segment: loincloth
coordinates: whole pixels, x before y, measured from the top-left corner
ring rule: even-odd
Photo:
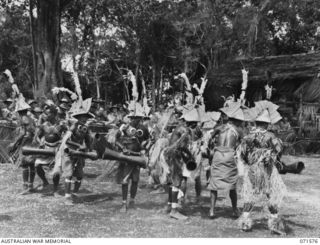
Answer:
[[[132,164],[129,164],[125,162],[119,162],[118,170],[116,178],[118,184],[128,184],[128,182],[130,179],[134,182],[138,182],[140,177],[140,167],[136,165]]]
[[[64,156],[60,170],[56,170],[56,165],[53,170],[53,174],[59,174],[63,177],[66,178],[75,177],[81,179],[83,178],[84,173],[83,169],[85,165],[85,159],[81,158],[74,157]]]

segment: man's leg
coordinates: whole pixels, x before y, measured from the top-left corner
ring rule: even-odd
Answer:
[[[22,174],[23,186],[23,190],[22,194],[24,194],[28,192],[28,188],[29,172],[29,168],[28,163],[25,156],[24,155],[21,159],[20,167],[22,168]]]
[[[135,202],[135,198],[137,193],[138,187],[138,182],[136,181],[132,181],[131,184],[130,193],[130,197],[129,206],[130,208],[134,208]]]
[[[166,213],[170,213],[171,212],[172,202],[172,186],[170,185],[168,185],[168,201],[166,209]]]
[[[268,209],[270,213],[270,215],[268,219],[268,227],[271,232],[271,233],[279,235],[286,235],[285,226],[283,221],[280,216],[279,218],[278,209],[278,205],[275,204],[270,201],[270,198],[268,204]]]
[[[66,177],[65,182],[65,196],[67,199],[71,199],[72,198],[71,193],[71,192],[72,176],[68,176],[70,177]]]
[[[84,170],[83,172],[84,166],[84,160],[79,158],[76,166],[74,170],[73,177],[77,178],[76,179],[74,183],[74,187],[73,192],[74,194],[78,193],[79,190],[81,185],[84,174]]]
[[[37,164],[36,169],[37,174],[42,181],[42,189],[43,189],[49,185],[49,183],[46,178],[45,173],[42,167],[42,165],[38,165]]]
[[[208,184],[210,179],[211,173],[210,169],[206,171],[206,178]]]
[[[278,170],[274,167],[271,174],[270,179],[271,190],[270,194],[267,194],[268,202],[268,209],[270,213],[270,215],[268,221],[268,227],[272,234],[273,233],[279,235],[286,235],[286,231],[284,222],[279,215],[279,207],[284,195],[286,188],[279,173],[278,174]],[[277,188],[274,187],[277,186]]]
[[[134,208],[135,204],[135,198],[137,193],[139,180],[140,178],[140,168],[136,167],[132,170],[130,177],[131,175],[131,179],[130,196],[129,207],[132,208]]]
[[[251,231],[252,229],[253,222],[251,218],[250,219],[250,214],[254,206],[254,203],[252,202],[246,202],[244,203],[243,212],[239,220],[239,225],[241,230],[246,231]]]
[[[58,190],[60,178],[60,174],[56,173],[55,173],[53,177],[53,194],[54,196],[58,195]]]
[[[34,189],[33,190],[33,185],[35,177],[35,167],[34,163],[30,163],[29,166],[29,178],[28,189],[29,191],[33,191]]]
[[[181,214],[178,210],[178,196],[179,188],[173,186],[172,189],[172,203],[171,207],[172,207],[170,214],[171,217],[176,219],[183,220],[187,220],[185,219],[189,218]]]
[[[201,184],[201,180],[200,176],[197,176],[195,179],[195,184],[196,200],[199,201],[200,201],[201,194],[202,188]]]
[[[68,205],[73,205],[72,197],[71,192],[71,184],[73,183],[72,178],[72,176],[70,176],[65,179],[65,199],[66,197],[65,204]]]
[[[123,183],[122,186],[122,206],[120,210],[120,212],[126,212],[127,210],[127,204],[128,188],[128,183]]]
[[[23,185],[23,189],[26,190],[28,189],[28,185],[29,173],[29,168],[27,166],[23,166],[22,169],[22,173]]]
[[[282,235],[286,235],[285,228],[283,221],[279,216],[278,213],[278,209],[276,206],[269,204],[268,207],[270,214],[270,216],[268,220],[268,227],[271,232],[275,234]]]
[[[214,190],[211,190],[211,203],[209,215],[210,218],[215,218],[215,207],[217,198],[218,192]]]
[[[186,195],[187,189],[187,177],[183,177],[181,184],[180,189],[184,194],[185,195]]]
[[[183,177],[182,180],[180,187],[180,189],[182,192],[183,193],[183,197],[182,197],[178,200],[178,204],[180,207],[184,207],[183,206],[186,200],[187,184],[187,177]]]
[[[78,177],[77,177],[75,181],[73,193],[77,193],[79,190],[82,182],[82,178]]]
[[[230,197],[233,210],[233,217],[238,218],[239,216],[239,212],[237,206],[237,193],[235,188],[234,190],[230,190],[229,195]]]

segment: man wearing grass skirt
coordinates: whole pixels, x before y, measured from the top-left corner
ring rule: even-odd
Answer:
[[[244,201],[243,213],[239,221],[240,228],[244,231],[250,231],[252,228],[252,221],[250,214],[253,209],[256,202],[266,197],[268,210],[269,210],[268,226],[271,232],[280,235],[285,235],[284,225],[278,214],[279,208],[286,191],[286,187],[277,169],[277,164],[280,164],[279,160],[282,150],[282,142],[272,133],[267,130],[269,124],[278,122],[281,118],[280,114],[274,109],[271,107],[262,110],[255,120],[257,127],[252,130],[243,140],[237,150],[237,156],[239,164],[243,166],[243,172],[240,174],[243,175],[243,189],[242,194]]]

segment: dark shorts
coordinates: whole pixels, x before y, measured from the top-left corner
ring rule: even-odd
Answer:
[[[130,179],[134,182],[138,182],[140,177],[140,167],[138,166],[122,162],[119,163],[119,164],[117,176],[117,183],[120,184],[128,184],[128,182]]]
[[[34,166],[35,164],[35,157],[31,155],[27,156],[23,156],[23,154],[20,158],[19,156],[19,167],[26,168],[30,166]]]
[[[85,164],[85,162],[83,158],[67,158],[67,159],[63,165],[63,177],[67,178],[74,177],[78,179],[82,179],[84,175],[84,171],[83,171]]]
[[[75,160],[75,162],[73,170],[73,177],[74,177],[78,179],[82,179],[84,175],[84,171],[83,171],[85,164],[85,160],[82,158]]]
[[[178,174],[174,174],[168,182],[168,184],[174,187],[179,188],[180,188],[183,178],[183,177],[182,173],[181,175]]]

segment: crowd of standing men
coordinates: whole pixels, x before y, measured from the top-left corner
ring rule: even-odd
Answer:
[[[197,198],[201,197],[201,171],[206,171],[207,187],[211,192],[210,218],[216,218],[215,207],[219,191],[229,191],[234,217],[239,217],[240,228],[245,231],[252,230],[251,212],[258,198],[265,196],[270,215],[268,224],[271,231],[278,234],[284,234],[281,220],[278,214],[281,201],[285,193],[285,186],[278,171],[282,149],[282,143],[275,135],[267,130],[269,125],[278,122],[281,118],[267,100],[249,113],[251,123],[247,125],[246,113],[240,103],[233,102],[220,109],[218,118],[204,122],[200,109],[196,104],[190,110],[174,103],[166,108],[161,105],[158,111],[146,115],[141,106],[134,106],[134,109],[124,106],[112,106],[107,110],[98,103],[93,103],[87,108],[79,107],[75,108],[66,96],[59,101],[45,100],[41,102],[33,100],[5,100],[6,107],[2,109],[2,116],[8,120],[17,120],[19,134],[10,148],[10,154],[14,162],[22,168],[23,194],[30,194],[40,189],[44,190],[49,187],[48,175],[52,176],[53,188],[52,196],[58,196],[60,179],[64,179],[64,191],[67,204],[72,204],[72,200],[79,190],[84,176],[85,158],[115,159],[119,161],[117,180],[121,185],[122,197],[121,213],[134,205],[138,187],[141,165],[135,164],[120,157],[111,157],[105,150],[109,148],[124,155],[139,159],[148,159],[147,169],[154,184],[165,188],[168,194],[167,211],[172,218],[183,220],[187,218],[181,210],[181,201],[186,193],[186,185],[188,178],[194,178]],[[91,127],[100,123],[109,130],[105,137],[106,144],[97,144],[97,134],[93,134]],[[244,178],[242,196],[244,203],[242,215],[239,211],[237,204],[237,185],[239,177]],[[34,182],[36,174],[42,180],[42,186],[35,188]],[[29,153],[36,148],[40,151]]]

